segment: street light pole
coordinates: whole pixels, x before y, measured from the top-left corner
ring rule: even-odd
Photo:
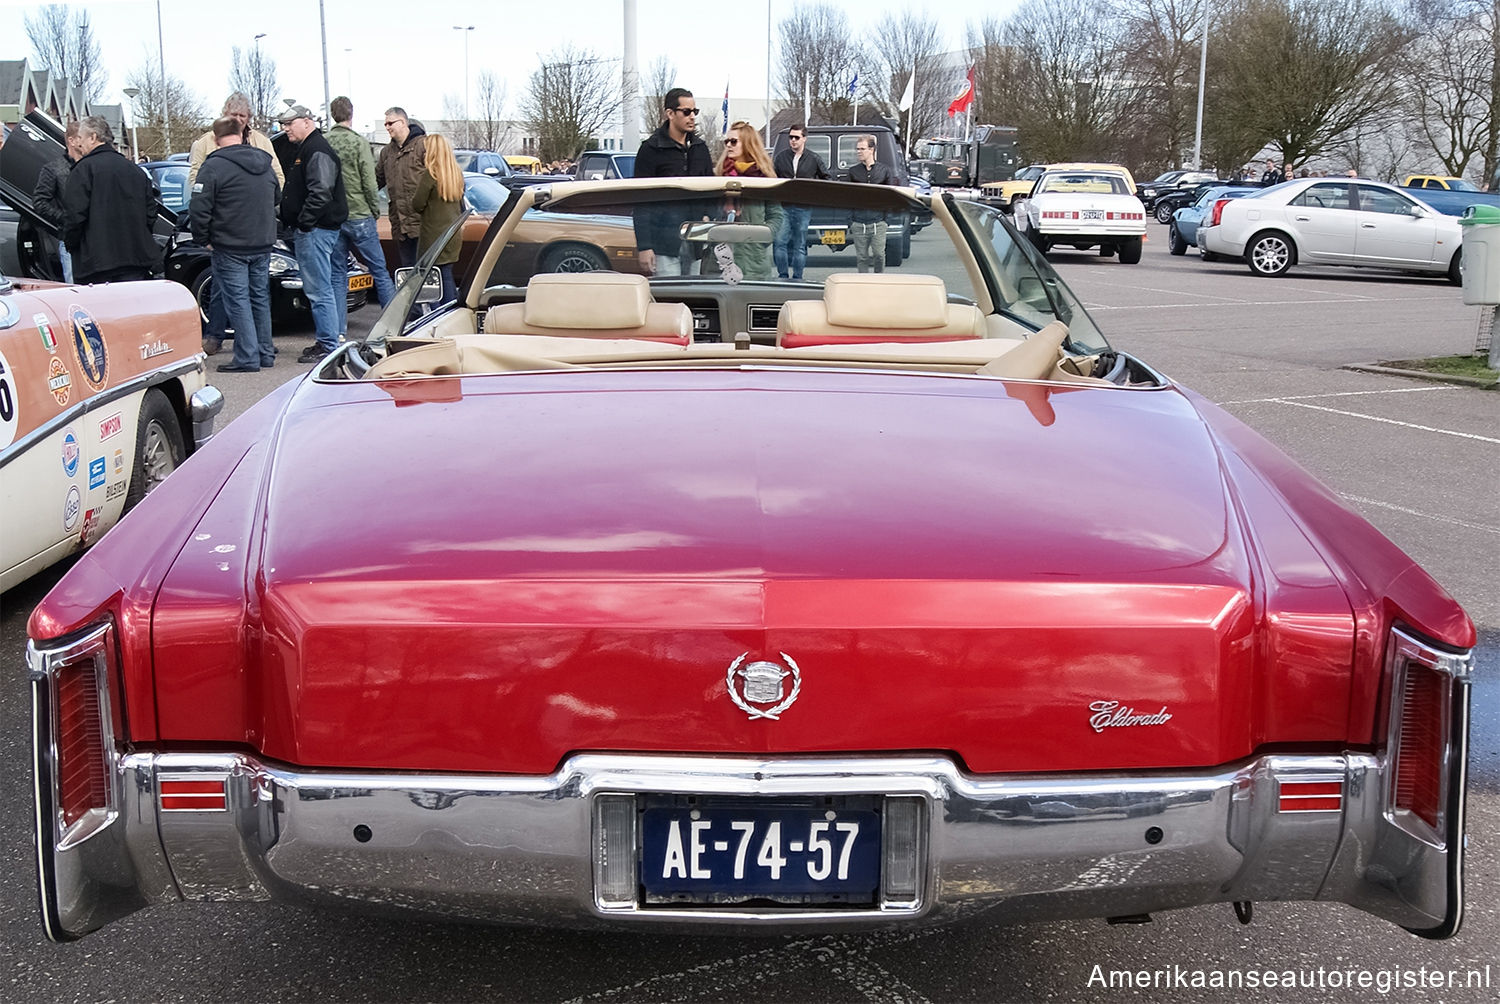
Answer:
[[[469,33],[476,29],[474,25],[460,26],[455,24],[452,29],[463,32],[464,46],[464,104],[465,128],[470,120],[469,97]]]
[[[1203,13],[1201,31],[1200,67],[1198,85],[1196,122],[1193,165],[1194,170],[1202,170],[1202,137],[1206,72],[1206,57],[1209,22],[1209,0],[1200,0],[1203,4]]]
[[[159,50],[159,62],[162,91],[163,131],[163,142],[164,150],[162,155],[164,159],[171,154],[170,133],[170,118],[164,57],[164,48],[161,9],[161,1],[157,0],[156,6],[157,10]]]
[[[131,111],[131,141],[133,158],[138,160],[140,156],[137,128],[137,115],[132,106]],[[125,87],[122,91],[132,104],[134,99],[140,92],[139,88],[133,87]]]

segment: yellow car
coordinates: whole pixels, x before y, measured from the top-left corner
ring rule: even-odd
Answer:
[[[1459,191],[1480,191],[1479,187],[1464,179],[1452,176],[1430,175],[1410,175],[1401,183],[1404,188],[1439,189]]]
[[[1013,212],[1017,202],[1029,197],[1037,180],[1048,170],[1092,171],[1103,170],[1123,174],[1130,191],[1134,192],[1136,188],[1133,178],[1128,170],[1117,164],[1078,162],[1066,162],[1046,165],[1032,165],[1022,169],[1011,181],[993,182],[982,186],[981,202],[996,206],[1006,212]]]
[[[527,155],[507,155],[505,159],[508,165],[513,168],[516,172],[526,174],[544,174],[539,158]]]

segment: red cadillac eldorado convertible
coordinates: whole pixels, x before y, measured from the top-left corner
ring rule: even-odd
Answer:
[[[806,928],[936,922],[983,906],[997,920],[1129,916],[1214,902],[1321,900],[1349,904],[1426,937],[1449,937],[1460,927],[1472,622],[1414,562],[1257,433],[1109,343],[1059,277],[996,209],[941,194],[910,258],[890,272],[855,272],[855,255],[810,249],[805,281],[777,279],[772,246],[792,205],[847,223],[851,245],[929,204],[907,189],[812,181],[702,178],[539,185],[520,192],[494,220],[455,301],[405,324],[431,261],[419,263],[367,340],[346,344],[227,427],[72,568],[31,616],[28,658],[35,710],[36,846],[42,920],[49,938],[74,939],[145,906],[181,901],[283,900],[404,910],[453,919],[582,927]],[[588,226],[600,215],[630,218],[646,275],[604,271],[491,281],[505,244],[531,208]]]

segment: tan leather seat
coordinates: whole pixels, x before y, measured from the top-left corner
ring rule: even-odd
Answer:
[[[791,349],[799,346],[956,340],[982,338],[985,333],[984,315],[974,306],[948,303],[945,284],[939,277],[927,275],[880,273],[833,274],[825,280],[823,300],[788,300],[778,312],[777,345]]]
[[[686,345],[692,341],[692,313],[686,305],[654,302],[646,276],[609,272],[537,274],[529,280],[524,302],[498,305],[487,310],[482,331],[487,334],[525,334],[618,339],[638,339]]]

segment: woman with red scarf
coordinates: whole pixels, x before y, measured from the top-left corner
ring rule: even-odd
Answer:
[[[766,225],[771,230],[771,241],[767,243],[739,243],[732,245],[733,262],[748,280],[771,280],[776,276],[772,251],[776,237],[784,224],[785,215],[780,204],[773,199],[730,198],[724,205],[725,214],[733,210],[737,222]],[[718,176],[759,177],[775,178],[775,169],[758,132],[745,121],[735,121],[724,138],[724,152],[715,171]]]

